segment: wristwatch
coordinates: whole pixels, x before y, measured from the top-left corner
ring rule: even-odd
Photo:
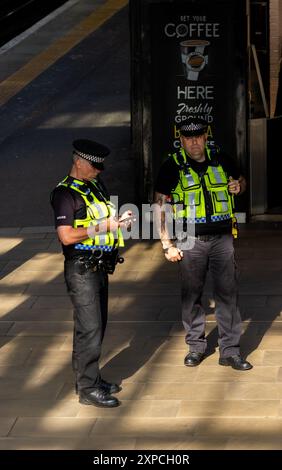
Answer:
[[[163,251],[166,255],[167,254],[169,249],[173,247],[174,247],[174,245],[170,245],[169,247],[163,249]]]

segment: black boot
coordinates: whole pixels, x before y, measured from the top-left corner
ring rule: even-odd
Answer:
[[[184,361],[185,366],[192,367],[198,366],[202,361],[204,357],[204,353],[196,352],[189,352],[185,358]]]
[[[108,407],[106,408],[116,407],[120,405],[120,403],[118,399],[113,396],[109,395],[102,387],[95,387],[91,392],[87,393],[86,393],[82,391],[79,393],[79,403],[87,405],[92,405],[100,407]]]
[[[247,361],[243,359],[240,355],[235,355],[227,357],[219,358],[219,364],[225,366],[230,366],[234,369],[243,371],[252,369],[253,366]]]

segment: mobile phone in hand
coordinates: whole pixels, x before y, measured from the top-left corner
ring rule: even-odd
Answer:
[[[136,217],[132,216],[128,216],[130,217],[126,217],[118,220],[120,221],[118,222],[132,222],[136,221]]]

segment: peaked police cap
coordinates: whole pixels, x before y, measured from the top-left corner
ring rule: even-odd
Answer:
[[[73,145],[74,151],[73,153],[84,159],[88,160],[95,168],[102,170],[104,169],[104,160],[107,155],[109,155],[110,151],[107,147],[97,142],[91,140],[85,139],[80,139],[73,141]]]
[[[180,127],[179,128],[180,134],[186,137],[198,136],[206,133],[207,131],[208,126],[206,122],[202,119],[192,118],[188,118],[188,119],[181,123]]]

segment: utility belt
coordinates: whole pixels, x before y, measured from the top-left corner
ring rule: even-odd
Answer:
[[[99,271],[103,271],[108,274],[113,274],[115,270],[116,264],[124,262],[124,258],[119,255],[118,249],[114,249],[110,251],[104,251],[99,249],[95,249],[90,255],[77,255],[69,259],[78,267],[78,269],[80,274],[84,274],[89,271],[95,272]]]
[[[186,234],[182,232],[182,235],[175,238],[178,247],[181,247],[181,249],[189,249],[193,246],[194,246],[196,240],[198,240],[202,242],[210,242],[216,240],[218,240],[223,236],[227,234],[210,234],[194,235]],[[191,244],[192,241],[192,246]]]
[[[205,241],[206,242],[216,238],[220,238],[222,235],[231,234],[232,232],[233,237],[236,238],[238,237],[234,234],[234,221],[236,221],[235,216],[233,219],[229,219],[221,226],[212,227],[210,223],[208,229],[206,230],[212,233],[202,234],[195,235],[195,225],[199,224],[188,224],[185,218],[175,220],[175,238],[183,241],[188,238],[197,239],[201,241]],[[199,225],[199,230],[204,227],[204,223],[202,227]],[[213,233],[213,229],[217,231],[217,233]]]

